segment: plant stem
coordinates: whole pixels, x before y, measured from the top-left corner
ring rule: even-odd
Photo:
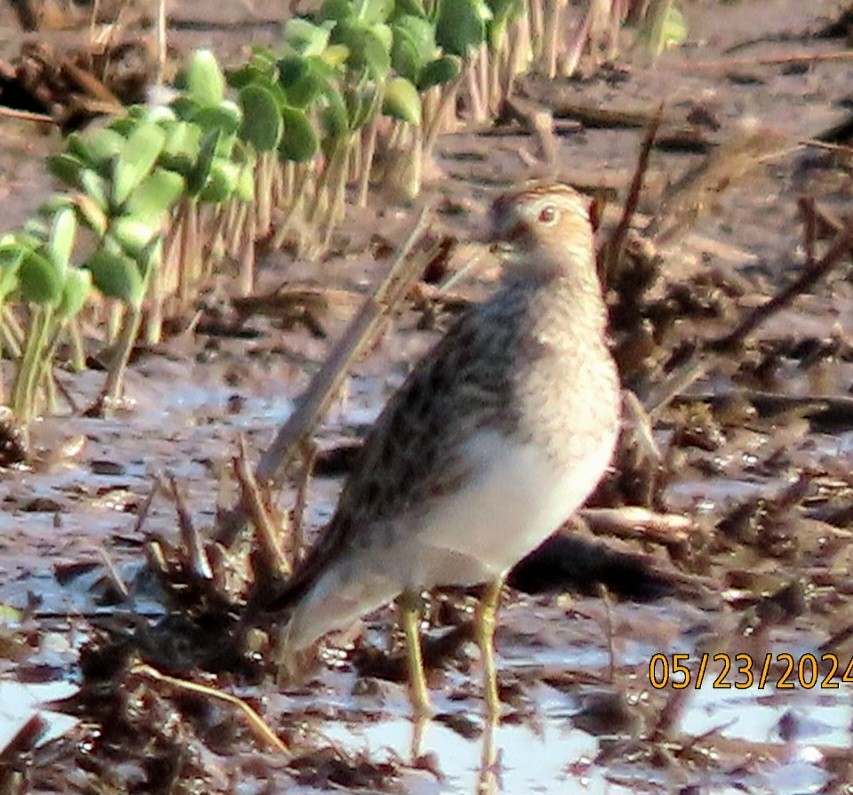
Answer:
[[[109,303],[107,323],[108,327],[107,336],[107,340],[108,344],[113,344],[119,335],[124,316],[124,306],[118,301],[110,301]]]
[[[359,175],[359,180],[356,205],[359,207],[366,207],[368,197],[372,167],[376,146],[378,121],[375,116],[370,122],[366,131],[366,140],[364,145],[360,162],[361,171]]]
[[[123,378],[137,334],[139,330],[142,313],[140,307],[134,306],[128,306],[120,337],[117,342],[113,357],[101,395],[101,403],[106,404],[118,401],[123,395]]]
[[[32,308],[30,330],[23,355],[20,360],[11,398],[11,408],[15,416],[26,425],[36,414],[36,393],[42,361],[48,342],[53,308],[46,305],[36,305]]]
[[[239,295],[244,296],[251,295],[254,289],[255,277],[255,242],[257,238],[256,221],[254,217],[249,217],[246,224],[247,228],[244,238],[244,246],[241,255],[239,265]]]
[[[445,121],[446,116],[455,102],[459,87],[467,70],[463,69],[459,76],[452,82],[441,87],[441,95],[436,109],[429,124],[425,126],[424,137],[424,152],[426,156],[430,156],[434,148],[438,135],[450,127]]]
[[[73,371],[78,373],[86,370],[86,359],[84,345],[79,323],[79,318],[76,316],[69,320],[66,327],[70,344],[72,349],[71,366]]]
[[[258,172],[256,182],[256,190],[255,203],[256,211],[255,215],[257,232],[261,237],[265,237],[269,234],[271,219],[273,168],[276,153],[264,152],[258,158]]]
[[[25,334],[10,308],[4,304],[0,316],[0,339],[3,345],[14,359],[20,357]]]
[[[331,181],[332,193],[321,227],[319,239],[320,243],[320,250],[317,255],[328,247],[334,227],[342,217],[344,210],[349,157],[351,150],[351,141],[344,140],[335,154],[334,173]]]

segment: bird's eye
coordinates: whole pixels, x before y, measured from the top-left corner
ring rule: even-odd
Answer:
[[[546,224],[551,224],[555,222],[557,217],[557,211],[555,207],[549,204],[543,207],[540,211],[538,218],[539,222]]]

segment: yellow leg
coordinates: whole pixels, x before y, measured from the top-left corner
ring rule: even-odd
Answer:
[[[413,711],[416,718],[422,718],[431,714],[431,709],[424,670],[419,627],[420,617],[420,595],[406,590],[398,599],[398,606],[401,624],[405,634],[410,693]]]
[[[495,618],[503,582],[503,576],[488,584],[480,605],[479,618],[477,625],[477,641],[480,648],[483,661],[484,673],[484,687],[488,716],[493,719],[499,716],[501,707],[497,685],[497,678],[494,657],[494,640]]]

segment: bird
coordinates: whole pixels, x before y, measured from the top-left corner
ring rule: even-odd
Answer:
[[[500,286],[491,297],[465,312],[415,367],[387,403],[369,433],[342,490],[334,515],[318,540],[270,604],[277,611],[287,612],[280,642],[285,666],[332,631],[348,629],[365,615],[395,600],[406,642],[410,695],[415,715],[429,715],[431,708],[422,659],[420,632],[422,593],[441,587],[486,585],[477,613],[476,632],[484,670],[484,693],[489,716],[501,712],[494,658],[495,617],[504,580],[511,567],[545,541],[585,502],[609,466],[620,426],[620,383],[608,343],[606,302],[596,268],[589,198],[560,182],[525,184],[498,197],[491,206],[492,238],[504,259]]]

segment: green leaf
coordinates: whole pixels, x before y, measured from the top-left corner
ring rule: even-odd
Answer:
[[[112,190],[112,197],[114,205],[121,208],[130,195],[151,172],[166,143],[166,134],[161,127],[153,123],[145,123],[140,125],[131,133],[115,163]]]
[[[22,262],[27,252],[26,248],[13,241],[0,243],[0,305],[19,285],[19,270]]]
[[[486,23],[491,17],[491,11],[483,0],[445,0],[440,3],[438,17],[436,21],[436,43],[447,53],[466,59],[470,50],[479,48],[485,40]]]
[[[240,168],[235,194],[240,201],[251,201],[254,197],[254,168],[252,164],[243,164]]]
[[[115,119],[110,125],[110,129],[118,133],[122,138],[126,139],[140,123],[140,119],[129,115],[124,117]]]
[[[178,96],[172,101],[171,106],[175,112],[179,121],[191,121],[195,115],[204,105],[188,94],[183,94]]]
[[[123,251],[134,258],[138,258],[146,247],[159,232],[159,228],[133,217],[127,216],[121,216],[111,222],[109,233],[113,240],[117,242]]]
[[[390,25],[383,23],[375,23],[370,26],[371,33],[381,42],[384,49],[387,54],[390,64],[390,52],[393,41],[393,35]]]
[[[98,290],[108,297],[114,298],[134,307],[139,307],[144,297],[145,283],[136,262],[125,254],[111,251],[104,247],[95,252],[86,263],[86,267],[91,271],[93,281]]]
[[[19,271],[19,283],[21,295],[25,301],[42,304],[56,304],[60,299],[65,276],[60,274],[50,260],[37,251],[29,251],[25,255],[21,263]]]
[[[458,56],[443,56],[426,64],[418,75],[417,86],[420,91],[425,91],[434,86],[446,84],[455,79],[461,73],[462,61]]]
[[[686,23],[679,9],[670,3],[660,3],[648,10],[638,35],[638,39],[654,57],[660,56],[664,49],[682,44],[686,38],[688,33]]]
[[[507,27],[518,19],[525,10],[524,0],[487,0],[492,13],[492,18],[488,25],[487,35],[490,48],[494,53],[502,49]]]
[[[189,119],[204,130],[219,129],[223,135],[231,135],[237,132],[243,123],[244,117],[239,106],[229,100],[224,100],[217,105],[210,105],[199,107]]]
[[[325,0],[316,15],[317,21],[321,23],[329,21],[334,22],[339,22],[354,18],[356,10],[352,0]]]
[[[19,248],[24,251],[31,251],[40,247],[44,242],[45,236],[40,234],[33,234],[28,232],[26,223],[24,229],[3,235],[0,239],[0,247],[7,247],[11,246]]]
[[[106,167],[122,150],[125,144],[125,138],[115,130],[110,128],[105,128],[86,138],[85,142],[90,155],[90,165],[99,170]]]
[[[681,11],[677,6],[671,5],[663,21],[662,28],[661,42],[664,49],[681,45],[687,39],[688,33],[687,24]]]
[[[299,162],[307,162],[315,157],[319,149],[318,137],[310,120],[304,111],[296,108],[285,107],[280,110],[284,126],[284,132],[279,147],[279,153],[284,160]]]
[[[91,154],[87,143],[79,132],[72,132],[65,140],[67,152],[73,156],[88,164],[92,163]]]
[[[56,212],[52,226],[48,246],[51,259],[55,267],[60,274],[64,273],[68,268],[76,239],[77,227],[77,219],[75,211],[72,207],[66,207]]]
[[[333,70],[343,66],[349,56],[349,50],[345,45],[339,44],[328,45],[320,56],[311,56],[321,63],[329,67]]]
[[[397,74],[411,80],[415,80],[422,63],[415,46],[405,37],[395,36],[394,43],[391,53],[391,61],[392,67]]]
[[[92,272],[84,268],[71,268],[66,275],[57,311],[61,319],[66,319],[74,316],[81,310],[89,294],[92,284]]]
[[[369,86],[364,88],[348,87],[343,94],[347,111],[349,131],[353,131],[361,128],[367,121],[374,109],[374,103],[376,92],[375,86]]]
[[[26,220],[24,224],[23,233],[24,237],[35,242],[32,245],[33,250],[45,244],[49,236],[49,229],[42,219],[34,217]]]
[[[348,62],[351,68],[357,71],[366,71],[375,79],[382,79],[389,73],[391,65],[391,59],[390,55],[391,43],[390,39],[384,40],[381,30],[384,26],[369,26],[355,22],[346,21],[340,23],[333,29],[330,39],[332,43],[345,45],[350,51]]]
[[[383,23],[388,20],[395,8],[395,0],[361,0],[361,5],[360,12],[358,16],[360,21],[370,25],[374,25],[378,23]]]
[[[68,153],[60,153],[49,156],[47,163],[49,171],[62,182],[70,187],[77,188],[81,188],[80,178],[80,174],[85,167],[84,162],[78,157]]]
[[[220,203],[231,197],[236,192],[240,174],[240,167],[229,160],[221,158],[215,158],[211,166],[209,178],[200,195],[202,201],[213,203]]]
[[[74,204],[80,221],[97,235],[102,236],[106,233],[108,222],[105,210],[101,207],[91,198],[84,194],[76,194],[74,197]]]
[[[174,171],[156,167],[153,172],[141,183],[128,200],[125,207],[127,213],[144,221],[152,221],[171,209],[184,192],[186,182],[183,177]]]
[[[227,81],[232,87],[239,89],[252,82],[267,82],[273,78],[277,54],[267,47],[256,46],[252,47],[252,53],[248,61],[237,69],[229,71],[227,75]]]
[[[286,23],[284,31],[284,41],[292,51],[305,56],[314,55],[320,55],[327,46],[329,39],[329,32],[327,28],[316,25],[305,19],[298,17],[293,17]]]
[[[322,58],[316,57],[307,58],[293,55],[282,58],[278,63],[279,83],[288,104],[297,107],[307,107],[322,93],[329,79],[334,78],[335,70],[327,65]]]
[[[239,140],[236,133],[228,135],[220,134],[214,153],[216,157],[230,158],[233,150]]]
[[[416,79],[418,72],[424,64],[435,56],[437,50],[433,26],[428,20],[412,15],[404,15],[397,18],[392,24],[393,42],[391,52],[391,59],[394,70],[400,75],[412,81]]]
[[[325,105],[320,111],[326,137],[333,139],[343,137],[349,133],[349,119],[345,102],[343,97],[339,91],[333,88],[328,88],[323,95]]]
[[[202,190],[208,179],[213,160],[216,155],[216,150],[219,140],[220,134],[219,130],[211,130],[204,133],[201,140],[197,159],[193,167],[187,176],[186,191],[191,195],[197,195]]]
[[[66,193],[57,193],[50,197],[38,207],[38,213],[41,217],[46,218],[52,217],[63,208],[74,207],[74,200],[72,196]]]
[[[416,126],[421,124],[422,113],[421,100],[416,88],[408,79],[401,77],[397,77],[389,81],[386,88],[383,103],[382,111],[386,115]]]
[[[108,196],[109,184],[106,180],[92,169],[85,169],[80,176],[81,187],[84,193],[88,197],[105,212],[108,210],[109,206]]]
[[[340,22],[350,20],[355,20],[370,25],[385,22],[394,10],[395,0],[342,0],[325,0],[317,16],[319,22],[328,21]]]
[[[150,274],[159,267],[162,261],[163,245],[163,239],[161,235],[157,235],[148,245],[137,259],[137,265],[143,280],[143,298]]]
[[[240,91],[240,102],[243,109],[243,124],[240,134],[242,138],[252,144],[258,152],[266,152],[274,150],[278,145],[281,139],[283,128],[283,123],[279,107],[275,97],[271,91],[261,85],[249,85]]]
[[[157,104],[150,108],[146,120],[154,122],[167,129],[173,123],[177,121],[177,116],[173,108],[167,105]]]
[[[309,73],[309,59],[304,56],[296,54],[289,54],[278,60],[276,66],[278,75],[278,79],[282,87],[286,91],[307,77]]]
[[[5,604],[0,603],[0,623],[6,625],[16,623],[23,623],[24,612]]]
[[[195,51],[191,56],[179,80],[179,85],[186,87],[193,98],[203,105],[218,105],[224,98],[225,81],[224,76],[215,55],[211,50],[204,49]]]
[[[398,15],[405,14],[414,15],[426,18],[427,14],[423,1],[424,0],[398,0],[395,4],[395,13]]]
[[[171,170],[176,171],[186,176],[192,169],[199,155],[202,131],[197,125],[184,121],[180,121],[175,124],[170,131],[160,161],[163,165]]]

